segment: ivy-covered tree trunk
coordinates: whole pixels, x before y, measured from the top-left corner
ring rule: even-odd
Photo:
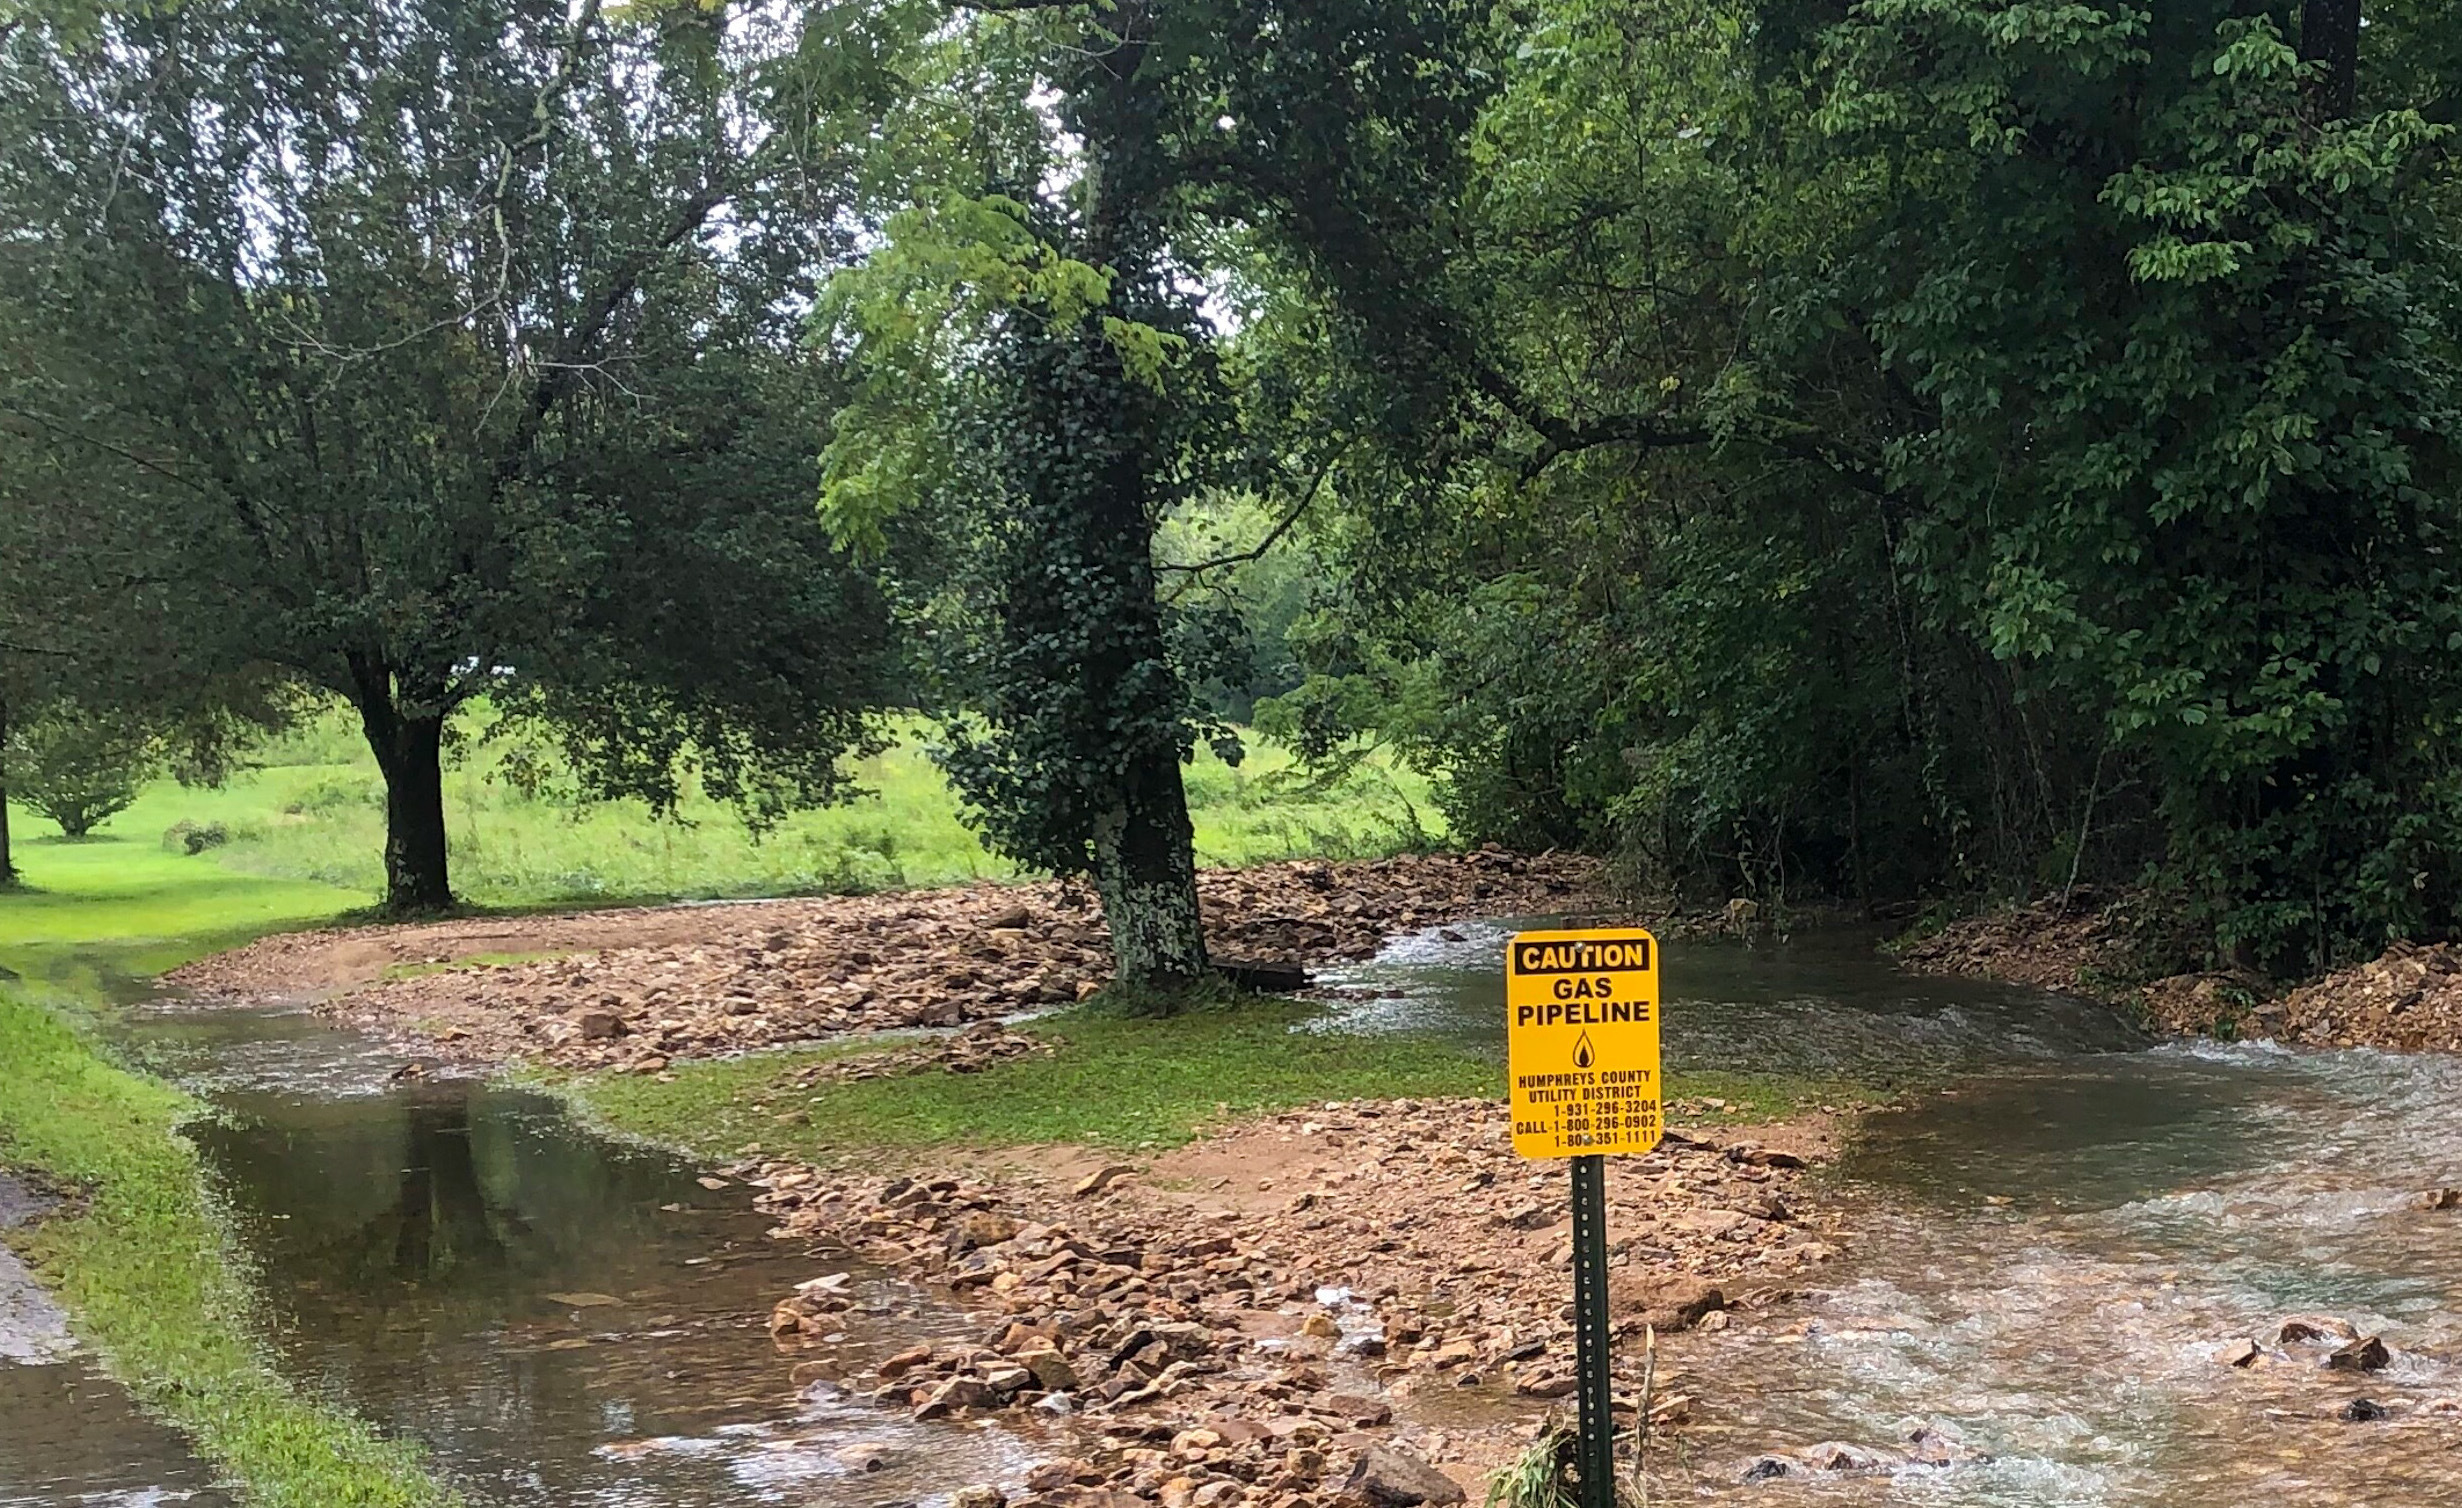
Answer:
[[[393,914],[432,913],[451,909],[455,903],[450,886],[442,782],[441,759],[445,711],[440,703],[428,706],[401,697],[392,674],[371,660],[353,657],[353,680],[363,728],[387,787],[387,833],[384,851],[387,891],[384,909]]]
[[[9,791],[6,760],[9,731],[9,709],[5,698],[0,698],[0,888],[14,887],[18,882],[18,874],[13,862],[13,852],[8,810]]]
[[[1116,805],[1094,817],[1093,838],[1096,883],[1109,931],[1118,978],[1145,988],[1171,990],[1194,983],[1210,970],[1195,882],[1192,828],[1179,763],[1169,758],[1147,760],[1131,771]]]

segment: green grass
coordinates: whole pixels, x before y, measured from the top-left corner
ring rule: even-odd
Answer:
[[[845,805],[795,815],[757,839],[728,808],[690,790],[675,821],[655,821],[639,802],[582,802],[552,756],[540,760],[548,778],[534,786],[515,780],[519,750],[486,737],[489,715],[483,708],[460,720],[460,747],[447,774],[447,814],[454,883],[465,900],[486,907],[535,907],[663,898],[703,898],[866,891],[1013,877],[1013,868],[985,851],[923,747],[921,730],[855,769],[866,794]],[[276,925],[371,904],[382,891],[383,783],[348,714],[335,708],[257,753],[258,764],[219,790],[190,790],[165,779],[105,826],[98,846],[38,841],[58,829],[29,811],[13,807],[30,884],[83,892],[85,871],[127,865],[171,891],[211,892],[226,871],[264,883],[257,912],[233,925]],[[1205,751],[1185,772],[1201,863],[1229,866],[1290,857],[1371,857],[1427,845],[1442,834],[1425,778],[1375,759],[1329,789],[1316,790],[1285,752],[1260,745],[1235,769]],[[230,841],[195,857],[163,847],[163,834],[179,822],[223,828]],[[12,935],[18,913],[15,902],[0,902],[0,943]]]
[[[187,1431],[203,1455],[249,1489],[249,1500],[266,1508],[407,1507],[453,1501],[424,1471],[413,1449],[379,1439],[356,1419],[298,1395],[277,1377],[252,1339],[249,1292],[227,1263],[222,1235],[201,1194],[200,1169],[174,1128],[197,1108],[179,1092],[111,1066],[61,1015],[16,992],[0,993],[0,1162],[80,1194],[75,1210],[16,1234],[15,1242],[74,1316],[75,1328],[137,1397]]]
[[[1052,1055],[1015,1060],[976,1074],[935,1073],[805,1087],[793,1081],[808,1066],[849,1054],[844,1046],[681,1064],[664,1078],[606,1074],[563,1080],[555,1086],[599,1123],[618,1133],[708,1158],[731,1156],[753,1142],[769,1154],[828,1163],[887,1152],[1071,1143],[1126,1151],[1180,1146],[1239,1116],[1329,1100],[1450,1096],[1501,1097],[1504,1070],[1498,1060],[1448,1039],[1404,1034],[1357,1035],[1292,1029],[1310,1022],[1317,1008],[1287,1001],[1244,999],[1161,1019],[1122,1013],[1099,1000],[1026,1028],[1061,1043]],[[1862,1093],[1840,1083],[1766,1075],[1680,1076],[1670,1087],[1678,1097],[1720,1097],[1729,1108],[1711,1119],[1738,1123],[1779,1118],[1818,1104],[1857,1101]]]
[[[1120,1149],[1167,1147],[1188,1142],[1228,1116],[1334,1098],[1493,1094],[1502,1072],[1493,1061],[1444,1041],[1400,1035],[1369,1037],[1294,1031],[1311,1008],[1280,1001],[1244,1001],[1161,1019],[1120,1014],[1097,1003],[1048,1019],[1030,1029],[1066,1044],[1051,1056],[1016,1060],[976,1074],[933,1073],[805,1088],[791,1082],[798,1070],[842,1052],[792,1052],[678,1065],[670,1082],[639,1076],[602,1075],[567,1086],[590,1113],[620,1132],[704,1155],[729,1153],[754,1140],[766,1151],[815,1158],[880,1149],[1073,1143]],[[810,1124],[782,1124],[779,1115],[804,1111]]]

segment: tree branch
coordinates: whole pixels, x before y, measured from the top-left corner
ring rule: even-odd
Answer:
[[[1221,556],[1193,564],[1157,564],[1158,571],[1195,575],[1227,566],[1253,562],[1262,558],[1283,538],[1315,502],[1330,471],[1349,450],[1352,442],[1347,441],[1324,460],[1311,478],[1298,503],[1251,549]]]

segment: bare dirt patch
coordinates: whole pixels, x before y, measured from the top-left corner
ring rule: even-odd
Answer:
[[[1110,977],[1109,943],[1093,898],[1078,887],[1047,883],[547,917],[504,918],[280,936],[175,971],[171,981],[206,995],[312,998],[326,1014],[398,1037],[419,1051],[471,1062],[526,1058],[568,1067],[656,1071],[673,1061],[897,1027],[951,1026],[1084,999]],[[1481,915],[1568,912],[1605,906],[1597,865],[1584,859],[1486,851],[1352,863],[1286,863],[1200,875],[1210,943],[1220,959],[1288,965],[1369,956],[1392,934]],[[386,970],[501,953],[567,953],[543,962],[385,979]]]
[[[925,1420],[1028,1410],[1083,1416],[1103,1433],[1104,1448],[1030,1473],[1029,1500],[1066,1508],[1118,1508],[1132,1501],[1220,1508],[1251,1502],[1297,1508],[1366,1494],[1366,1476],[1435,1466],[1462,1488],[1519,1447],[1572,1390],[1568,1209],[1563,1168],[1514,1158],[1493,1102],[1408,1100],[1333,1104],[1255,1119],[1138,1167],[1060,1148],[1006,1167],[857,1178],[781,1162],[736,1167],[780,1220],[774,1235],[815,1245],[817,1276],[780,1301],[771,1328],[798,1377]],[[1618,1160],[1609,1177],[1615,1306],[1624,1333],[1767,1324],[1836,1249],[1839,1220],[1802,1180],[1805,1161],[1759,1130],[1754,1142],[1676,1135],[1650,1157]],[[986,1322],[978,1345],[920,1345],[874,1366],[842,1369],[830,1358],[850,1282],[834,1269],[851,1260],[883,1267],[980,1309]],[[1655,1400],[1659,1428],[1678,1428],[1690,1407],[1681,1343],[1661,1363]],[[1637,1406],[1641,1346],[1620,1347],[1620,1393]],[[1810,1121],[1780,1134],[1816,1152],[1830,1132]]]

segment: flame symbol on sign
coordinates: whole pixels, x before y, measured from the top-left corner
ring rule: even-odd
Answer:
[[[1576,1067],[1586,1069],[1592,1066],[1595,1061],[1595,1054],[1589,1038],[1585,1030],[1578,1039],[1574,1049],[1573,1060]]]

